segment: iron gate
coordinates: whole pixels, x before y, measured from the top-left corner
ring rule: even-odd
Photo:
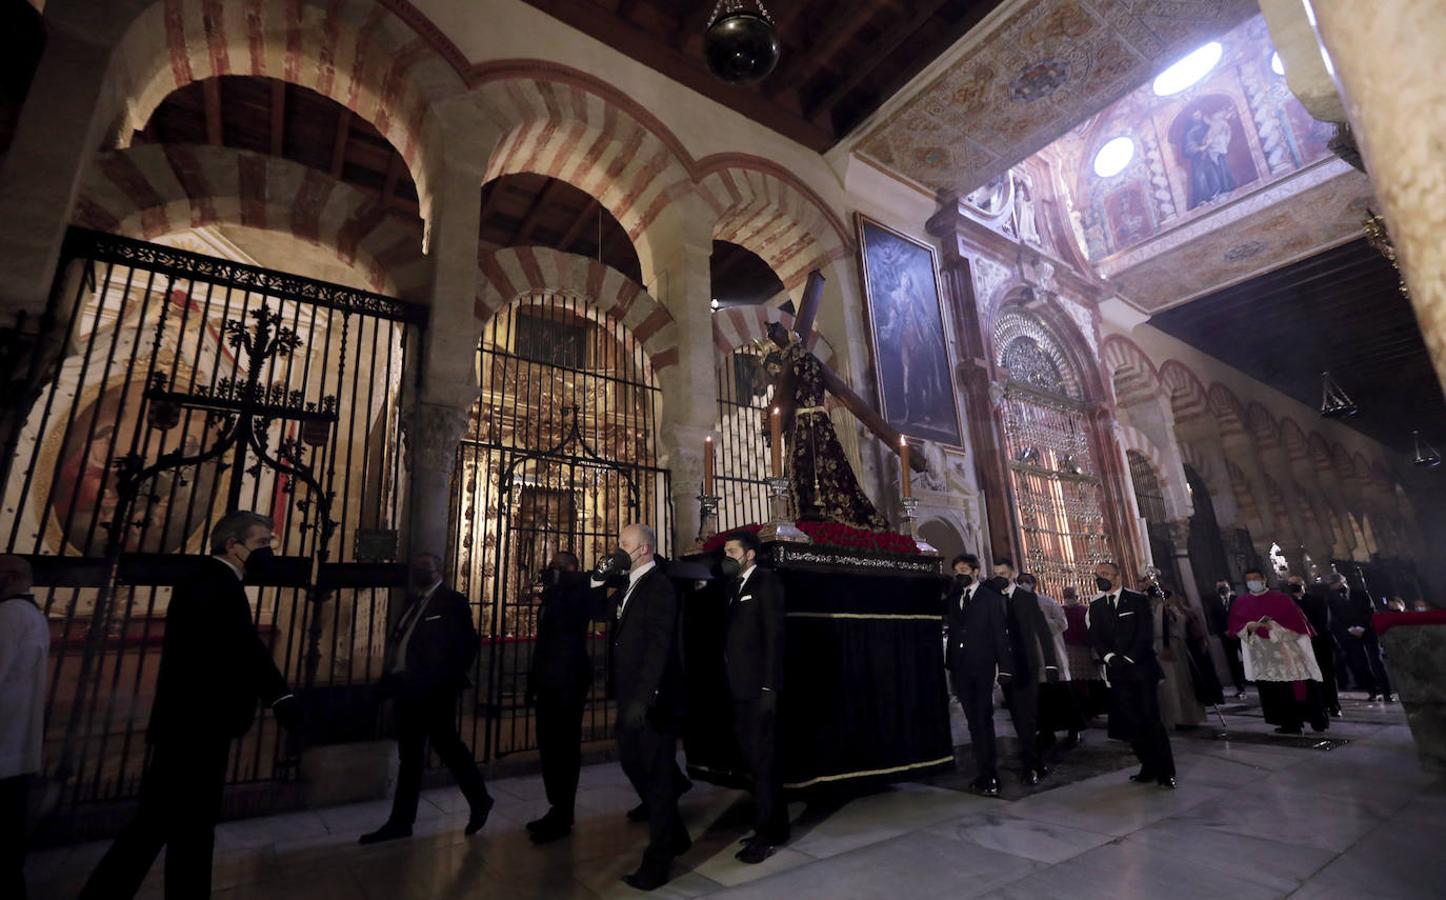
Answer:
[[[49,774],[63,783],[59,813],[73,812],[84,804],[127,799],[137,791],[167,605],[176,574],[205,552],[210,527],[231,506],[254,509],[274,517],[284,585],[249,588],[257,626],[292,685],[340,685],[371,680],[379,664],[385,632],[387,591],[371,586],[336,588],[325,603],[307,603],[309,593],[354,562],[353,542],[362,531],[397,529],[400,469],[398,416],[409,333],[425,319],[425,311],[384,296],[168,247],[77,229],[67,238],[50,313],[66,342],[17,438],[4,490],[3,547],[31,559],[37,574],[36,597],[51,623],[52,646],[45,757]],[[280,733],[267,715],[234,747],[228,784],[285,780]],[[288,352],[271,355],[248,385],[249,330],[264,309],[272,336],[289,330]],[[255,441],[246,455],[233,448],[213,459],[196,459],[256,404]],[[121,459],[152,470],[165,455],[180,465],[155,471],[125,516]],[[297,466],[271,464],[285,459],[314,471],[336,527],[328,543],[322,493],[297,487]],[[160,387],[189,401],[163,411]],[[306,432],[307,416],[333,422],[325,430]],[[116,538],[107,542],[113,517],[125,520]],[[335,416],[316,416],[331,397]]]
[[[485,326],[476,357],[481,394],[459,451],[453,490],[452,538],[458,589],[471,598],[483,637],[474,680],[478,687],[475,703],[462,705],[461,726],[480,761],[536,748],[534,720],[525,696],[540,599],[537,575],[558,550],[574,551],[585,568],[613,548],[620,528],[635,520],[653,525],[665,554],[672,534],[668,473],[657,465],[655,441],[660,392],[640,342],[620,323],[571,294],[534,291],[497,313]],[[588,643],[595,676],[584,719],[584,741],[610,737],[612,709],[606,698],[607,625],[595,622]]]

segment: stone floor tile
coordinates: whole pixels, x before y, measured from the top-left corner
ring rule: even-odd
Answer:
[[[1009,815],[1007,810],[977,813],[930,827],[925,832],[974,843],[983,847],[1047,864],[1058,863],[1115,839],[1109,834],[1088,831]]]

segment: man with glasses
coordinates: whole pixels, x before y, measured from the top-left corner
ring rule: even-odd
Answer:
[[[80,896],[84,898],[133,897],[162,848],[166,847],[165,894],[169,897],[203,898],[210,896],[214,829],[219,814],[231,743],[251,729],[258,699],[270,707],[279,723],[291,731],[299,724],[299,705],[256,629],[243,581],[257,578],[273,555],[273,523],[269,518],[246,510],[225,514],[209,535],[212,554],[200,571],[176,586],[169,604],[153,709],[147,736],[149,759],[141,784],[139,809],[94,870]]]

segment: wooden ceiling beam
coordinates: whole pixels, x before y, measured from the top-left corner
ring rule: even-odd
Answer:
[[[559,249],[565,252],[574,252],[573,249],[589,225],[596,223],[600,214],[599,203],[596,198],[589,197],[588,203],[580,213],[559,242]]]
[[[333,178],[340,178],[344,167],[347,145],[349,141],[351,120],[351,110],[343,106],[339,111],[332,151],[330,173]]]
[[[918,3],[914,14],[890,27],[873,47],[873,53],[865,59],[852,61],[848,75],[830,89],[822,99],[807,105],[804,111],[809,118],[831,111],[835,104],[846,96],[865,80],[904,43],[918,33],[951,0],[927,0]]]
[[[270,152],[272,156],[283,157],[286,97],[287,83],[279,79],[274,79],[271,84],[270,121]]]
[[[709,20],[715,7],[715,0],[694,0],[694,4],[680,20],[671,37],[671,42],[675,48],[683,51],[695,37],[701,44],[703,30],[711,23]],[[799,0],[794,5],[802,5],[807,0]]]
[[[793,52],[768,81],[770,95],[776,95],[788,88],[798,89],[871,19],[878,6],[871,0],[850,0],[845,4],[830,12],[830,19],[816,39],[809,42],[806,53]]]
[[[221,146],[223,142],[222,113],[221,106],[220,83],[218,78],[209,78],[202,82],[207,143],[214,146]]]
[[[532,204],[520,222],[513,239],[513,246],[524,245],[532,236],[542,216],[552,201],[562,182],[557,179],[548,177],[538,192]]]

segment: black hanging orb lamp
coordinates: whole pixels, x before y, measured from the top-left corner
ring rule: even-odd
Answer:
[[[1419,430],[1412,433],[1413,434],[1415,445],[1415,453],[1412,464],[1418,467],[1433,469],[1440,467],[1442,460],[1440,453],[1430,444],[1422,440]]]
[[[1357,404],[1348,396],[1328,371],[1323,371],[1322,376],[1323,400],[1319,411],[1322,418],[1347,418],[1354,417],[1359,411]]]
[[[743,85],[758,82],[772,72],[778,61],[781,49],[776,26],[761,0],[718,0],[704,36],[704,55],[710,71],[721,80],[731,84]]]

